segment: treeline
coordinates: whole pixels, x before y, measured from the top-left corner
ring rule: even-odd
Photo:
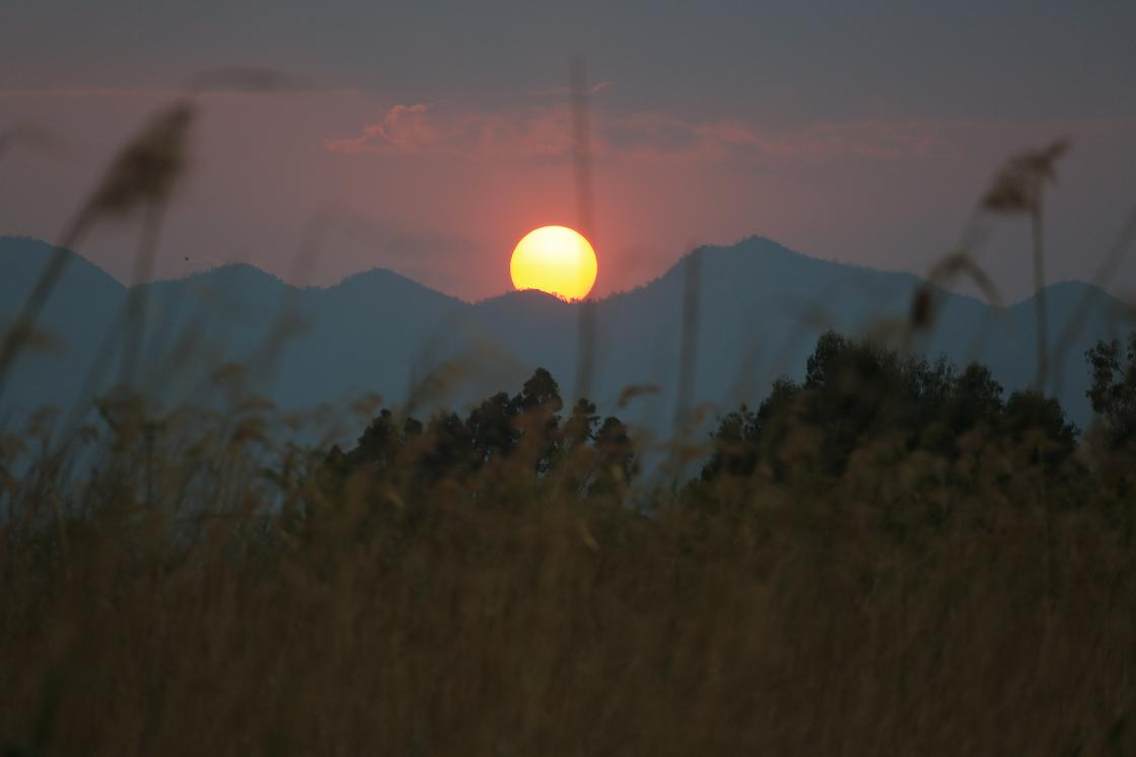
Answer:
[[[343,477],[360,471],[379,476],[397,467],[408,467],[419,480],[464,479],[512,458],[522,459],[535,475],[548,474],[562,459],[586,454],[590,461],[589,470],[575,482],[583,494],[610,491],[617,482],[627,483],[638,470],[637,456],[626,426],[618,418],[597,416],[595,403],[580,398],[563,419],[560,415],[564,405],[558,384],[547,370],[540,367],[524,384],[521,392],[511,397],[504,391],[491,396],[472,409],[465,419],[453,412],[436,415],[426,424],[410,416],[398,421],[389,409],[381,410],[358,439],[356,446],[345,454],[338,446],[333,447],[326,461],[329,470]]]
[[[701,475],[705,481],[720,475],[751,476],[760,465],[777,480],[818,472],[839,477],[852,462],[856,451],[884,443],[903,455],[919,451],[955,461],[978,442],[1028,446],[1028,462],[1054,470],[1067,462],[1076,448],[1078,433],[1056,400],[1029,389],[1006,395],[985,365],[971,364],[960,371],[944,360],[932,363],[829,333],[822,335],[808,360],[803,383],[779,380],[770,395],[754,412],[745,407],[724,417],[715,434],[716,450]],[[810,454],[794,453],[792,441],[804,429],[820,437]]]
[[[932,361],[829,332],[819,338],[800,382],[782,377],[756,409],[744,404],[720,417],[706,442],[684,451],[703,452],[695,478],[702,483],[759,476],[774,482],[815,478],[836,481],[867,455],[899,459],[919,454],[954,464],[987,448],[1013,449],[1023,465],[1040,468],[1049,477],[1069,481],[1102,474],[1126,493],[1125,455],[1136,445],[1136,334],[1126,344],[1102,342],[1085,354],[1093,379],[1088,395],[1098,419],[1085,433],[1070,422],[1057,400],[1031,388],[1007,393],[986,367],[975,362],[960,369],[944,359]],[[627,426],[618,417],[601,418],[590,400],[581,398],[567,412],[557,382],[545,369],[537,369],[518,394],[496,393],[473,408],[464,418],[453,412],[435,415],[426,422],[381,410],[347,453],[335,446],[326,458],[326,469],[340,477],[412,473],[419,482],[468,477],[510,462],[539,476],[548,475],[561,461],[585,455],[588,463],[573,482],[581,493],[611,493],[627,487],[641,470],[641,454]],[[683,489],[692,495],[701,488],[696,484]]]

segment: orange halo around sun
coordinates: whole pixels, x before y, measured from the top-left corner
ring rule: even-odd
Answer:
[[[512,282],[516,289],[536,289],[567,300],[583,299],[591,290],[595,282],[598,268],[597,259],[593,248],[586,238],[574,230],[563,226],[544,226],[531,231],[520,240],[513,251],[510,266]]]

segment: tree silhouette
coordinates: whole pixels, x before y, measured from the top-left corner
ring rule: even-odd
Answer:
[[[706,482],[722,476],[751,476],[760,468],[781,481],[792,470],[805,470],[815,463],[824,474],[840,475],[848,465],[854,452],[872,441],[886,438],[909,451],[922,450],[952,459],[960,455],[960,442],[968,433],[978,432],[1017,444],[1031,445],[1033,463],[1056,466],[1071,456],[1076,444],[1076,431],[1056,401],[1032,392],[1019,392],[1003,404],[1002,389],[986,367],[972,363],[960,373],[943,360],[932,363],[864,342],[852,341],[831,332],[822,335],[807,362],[805,378],[802,384],[781,378],[755,413],[745,406],[722,417],[712,436],[714,449],[700,476]],[[807,437],[816,440],[810,457],[792,452],[792,439]]]
[[[932,362],[829,332],[821,336],[807,362],[803,382],[779,379],[755,411],[745,404],[721,417],[711,436],[713,447],[699,478],[706,483],[722,477],[745,478],[760,472],[778,483],[797,475],[842,476],[859,450],[881,441],[890,450],[929,453],[953,461],[975,444],[967,438],[1026,451],[1025,463],[1054,471],[1074,455],[1078,434],[1057,401],[1034,391],[1016,392],[1003,402],[1003,389],[984,365],[970,364],[960,372],[943,360]],[[499,391],[474,406],[465,419],[452,412],[436,415],[425,426],[411,417],[400,422],[384,408],[368,425],[348,454],[333,447],[325,466],[343,476],[359,470],[382,471],[395,467],[400,455],[412,450],[411,467],[421,479],[463,478],[483,468],[511,461],[539,477],[550,475],[563,460],[574,459],[566,484],[578,493],[617,494],[639,471],[639,456],[627,427],[616,417],[601,418],[594,403],[582,397],[562,420],[563,404],[557,382],[546,369],[537,368],[515,396]],[[1132,338],[1123,364],[1118,343],[1101,343],[1087,354],[1094,378],[1090,396],[1114,447],[1136,440],[1136,337]]]
[[[587,469],[600,470],[605,482],[600,488],[613,489],[616,481],[628,481],[637,471],[637,457],[626,427],[616,418],[608,416],[600,426],[595,404],[586,398],[579,399],[562,425],[559,413],[563,406],[557,382],[546,369],[537,368],[514,397],[500,391],[477,404],[464,420],[453,411],[434,416],[426,425],[408,417],[399,429],[392,411],[384,408],[368,425],[352,450],[345,454],[336,445],[325,458],[325,467],[341,477],[360,471],[384,471],[391,467],[413,440],[416,446],[412,467],[420,478],[427,481],[461,477],[517,456],[539,476],[548,475],[562,458],[586,447],[595,453]],[[584,471],[580,485],[594,478]]]
[[[495,458],[508,456],[516,447],[520,439],[520,433],[516,427],[515,420],[518,414],[518,402],[514,399],[510,399],[506,393],[500,392],[485,400],[471,412],[467,419],[466,424],[479,465],[483,464]]]
[[[347,457],[348,461],[353,464],[366,464],[384,468],[392,461],[402,444],[402,439],[396,429],[391,411],[384,408],[370,423],[359,438],[356,446]]]
[[[564,424],[562,436],[564,446],[569,449],[589,443],[595,438],[595,428],[600,418],[596,414],[597,406],[586,398],[580,398],[573,407],[570,415]]]
[[[1070,457],[1076,446],[1077,429],[1067,421],[1063,410],[1057,401],[1033,390],[1012,393],[1006,404],[1002,429],[1009,438],[1020,445],[1027,445],[1030,452],[1030,463],[1043,464],[1052,468]]]
[[[1104,431],[1108,444],[1115,449],[1131,446],[1136,440],[1136,332],[1128,337],[1126,349],[1122,354],[1120,341],[1100,342],[1085,353],[1092,373],[1092,385],[1086,393]]]
[[[559,391],[559,386],[548,371],[543,368],[537,368],[532,376],[524,383],[522,391],[517,399],[521,412],[532,412],[538,410],[549,413],[554,414],[560,411],[563,405]]]
[[[478,463],[472,435],[467,426],[456,413],[451,412],[435,416],[427,425],[424,433],[429,441],[428,449],[420,458],[418,466],[420,473],[430,480],[438,480],[445,477],[461,475],[477,467]]]
[[[589,490],[591,494],[609,494],[614,493],[631,481],[638,470],[637,454],[627,428],[617,417],[606,417],[595,435],[596,472]]]

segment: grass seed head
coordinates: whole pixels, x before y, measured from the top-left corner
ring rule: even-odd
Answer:
[[[995,177],[993,184],[982,198],[981,205],[984,209],[1000,214],[1033,213],[1040,208],[1041,198],[1045,183],[1056,179],[1055,163],[1069,150],[1070,141],[1062,137],[1044,148],[1024,152],[1010,158]]]
[[[87,210],[90,215],[125,216],[142,204],[162,205],[169,200],[178,181],[184,175],[188,160],[189,130],[195,114],[194,106],[188,100],[181,100],[155,114],[139,134],[121,150],[111,164],[101,183],[88,202]]]

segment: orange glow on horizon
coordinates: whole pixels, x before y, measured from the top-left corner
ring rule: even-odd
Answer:
[[[582,299],[588,295],[595,283],[598,270],[597,258],[593,248],[586,238],[574,230],[563,226],[544,226],[531,231],[519,241],[513,252],[510,264],[510,272],[513,285],[518,290],[535,289],[569,301]]]

